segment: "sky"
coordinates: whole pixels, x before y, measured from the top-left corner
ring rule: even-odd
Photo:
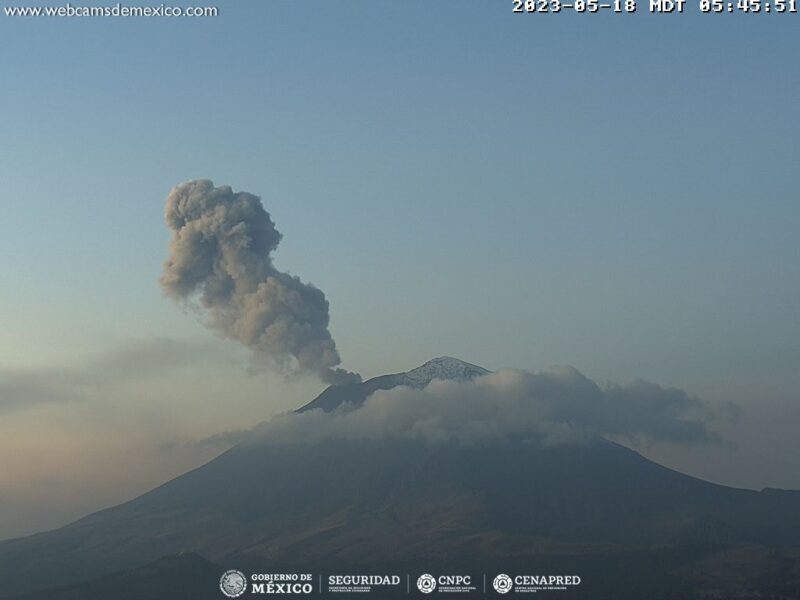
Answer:
[[[684,15],[649,15],[643,2],[635,15],[514,15],[509,1],[218,1],[219,17],[200,19],[11,18],[0,14],[0,438],[0,538],[46,529],[136,495],[213,457],[220,449],[197,442],[222,431],[241,429],[307,402],[325,386],[318,380],[253,370],[248,350],[220,338],[164,296],[158,282],[171,233],[164,223],[164,201],[175,184],[200,177],[258,195],[284,238],[274,255],[275,266],[323,289],[330,303],[331,330],[345,367],[368,376],[411,369],[437,355],[451,355],[486,367],[536,370],[570,364],[594,380],[627,384],[640,379],[678,388],[729,415],[716,424],[724,444],[651,443],[639,448],[644,454],[690,474],[733,486],[800,488],[795,425],[800,417],[800,251],[797,155],[800,126],[798,15],[700,14],[692,4]]]

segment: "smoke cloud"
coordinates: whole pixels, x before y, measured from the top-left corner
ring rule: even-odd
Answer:
[[[258,196],[243,192],[233,192],[229,186],[215,187],[209,180],[195,180],[178,185],[168,194],[164,218],[173,235],[160,283],[166,295],[179,302],[198,302],[207,317],[207,325],[227,338],[234,339],[287,370],[314,373],[328,383],[334,384],[361,380],[358,375],[336,367],[342,362],[329,329],[329,303],[321,290],[275,268],[271,256],[282,237]]]
[[[309,444],[331,439],[366,440],[410,439],[437,444],[475,445],[510,437],[523,437],[545,444],[582,443],[601,437],[631,441],[635,444],[659,441],[682,443],[704,443],[719,441],[707,424],[711,415],[705,405],[682,390],[641,381],[626,385],[600,386],[572,367],[559,367],[535,373],[518,370],[503,370],[463,382],[435,380],[423,389],[400,387],[374,392],[361,406],[343,405],[331,412],[316,410],[280,415],[248,432],[226,432],[204,441],[210,443]]]

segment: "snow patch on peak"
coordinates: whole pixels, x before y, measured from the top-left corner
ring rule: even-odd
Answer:
[[[444,356],[435,358],[416,368],[400,375],[402,381],[401,385],[407,385],[411,387],[425,387],[434,379],[468,381],[491,372],[486,369],[452,357]]]

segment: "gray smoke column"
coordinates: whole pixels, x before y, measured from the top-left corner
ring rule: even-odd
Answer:
[[[165,221],[173,234],[160,283],[166,295],[180,302],[193,302],[196,298],[208,317],[208,325],[225,336],[239,341],[259,354],[268,357],[284,367],[315,373],[325,381],[334,384],[360,380],[360,376],[335,367],[342,362],[329,330],[329,304],[321,290],[275,268],[270,256],[283,238],[257,196],[244,192],[235,193],[229,186],[214,187],[210,180],[196,180],[177,185],[166,198]]]

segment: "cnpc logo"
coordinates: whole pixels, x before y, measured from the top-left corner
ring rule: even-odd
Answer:
[[[471,586],[471,576],[467,575],[440,575],[437,580],[438,584],[441,586]]]
[[[417,581],[417,588],[423,593],[428,594],[434,591],[438,588],[441,592],[466,591],[460,588],[466,588],[471,586],[471,575],[441,575],[437,577],[427,573],[420,576]]]

